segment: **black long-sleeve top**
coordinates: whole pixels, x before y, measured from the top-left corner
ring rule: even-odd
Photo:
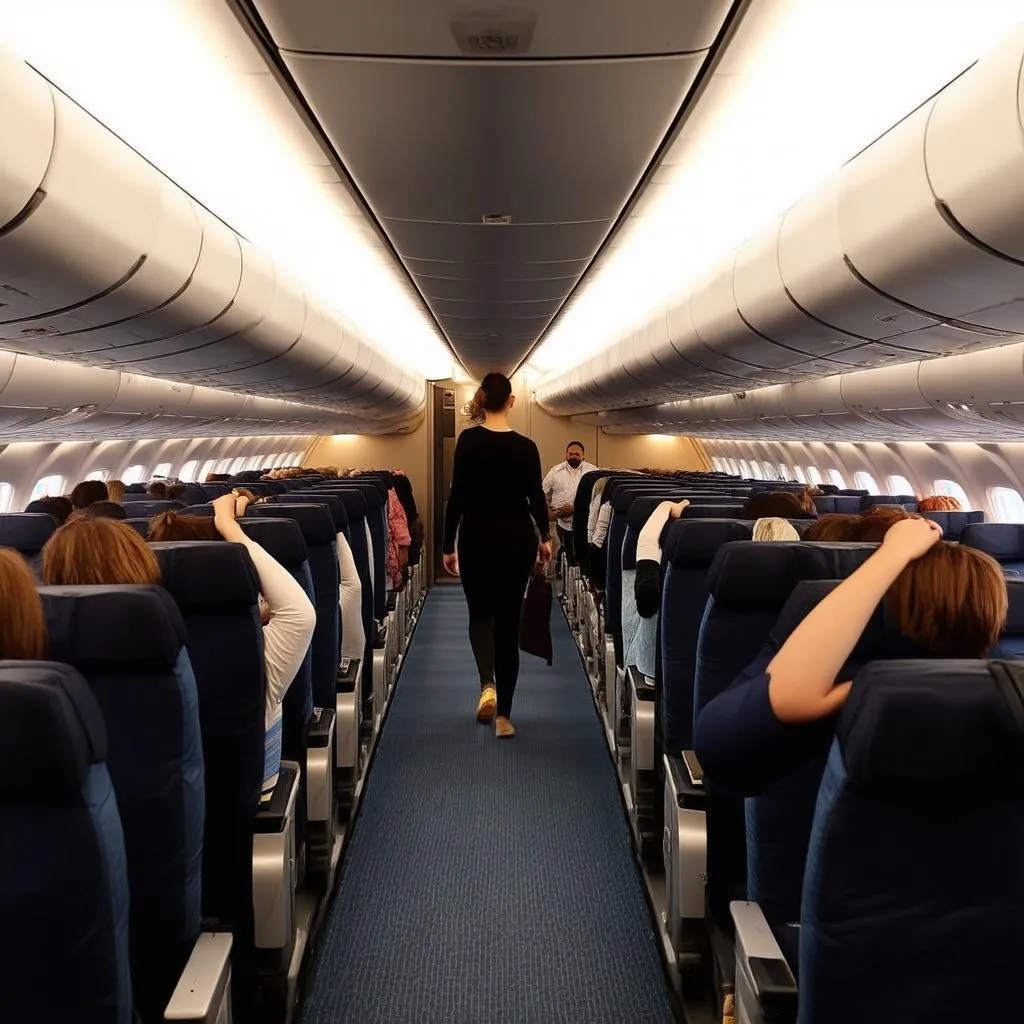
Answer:
[[[502,531],[520,526],[532,517],[543,541],[549,540],[549,517],[542,485],[542,473],[539,451],[532,440],[514,431],[494,431],[478,425],[465,430],[460,436],[455,450],[451,491],[445,515],[443,553],[454,553],[456,535],[461,523],[463,531],[475,533],[485,530],[493,537],[495,543],[500,543]]]

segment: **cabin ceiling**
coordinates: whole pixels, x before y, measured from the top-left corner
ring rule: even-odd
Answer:
[[[490,6],[485,13],[445,0],[236,0],[287,73],[384,230],[465,368],[475,377],[493,369],[511,371],[528,355],[590,265],[637,191],[686,103],[735,5],[731,0],[549,0],[535,7]],[[509,223],[486,223],[494,214]]]

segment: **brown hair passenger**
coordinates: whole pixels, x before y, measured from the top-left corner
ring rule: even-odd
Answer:
[[[176,482],[167,485],[166,492],[167,499],[172,500],[180,500],[185,491],[185,484],[181,482]]]
[[[755,519],[774,517],[789,519],[804,519],[812,517],[802,505],[797,495],[790,492],[760,492],[750,496],[740,511],[740,519]]]
[[[150,541],[201,541],[220,540],[221,537],[215,526],[213,517],[189,515],[184,515],[172,510],[157,514],[150,522],[147,535]]]
[[[98,501],[89,505],[86,509],[82,510],[82,514],[91,517],[107,518],[114,520],[122,520],[127,518],[127,512],[123,505],[111,501]]]
[[[963,511],[961,504],[958,499],[949,496],[934,495],[918,498],[918,509],[922,512],[955,511]]]
[[[106,484],[108,495],[108,499],[113,502],[122,503],[124,497],[126,485],[120,480],[109,480]]]
[[[81,515],[73,517],[48,540],[42,551],[42,578],[46,585],[93,585],[160,584],[161,574],[156,557],[143,539],[128,525],[111,519]]]
[[[168,496],[168,488],[165,482],[157,480],[149,483],[147,487],[147,494],[157,500],[166,500]]]
[[[40,660],[46,655],[46,625],[42,604],[36,586],[36,579],[22,556],[11,548],[0,548],[0,659],[21,660]]]
[[[74,509],[84,509],[94,502],[110,500],[107,484],[100,480],[87,480],[77,484],[71,492],[70,499]]]
[[[902,633],[938,656],[957,658],[983,658],[998,639],[1007,617],[1008,601],[1006,581],[1001,567],[991,556],[977,549],[942,541],[925,554],[905,567],[887,592],[886,605]]]
[[[803,535],[803,540],[817,542],[851,542],[859,539],[858,534],[861,527],[861,516],[852,514],[828,513],[820,517],[806,529]]]
[[[74,511],[74,507],[68,498],[61,496],[47,496],[31,502],[25,509],[25,513],[37,513],[50,515],[60,527],[64,524]]]
[[[907,511],[899,506],[874,506],[860,516],[860,522],[859,527],[853,539],[862,542],[879,543],[891,527],[897,523],[911,517]]]

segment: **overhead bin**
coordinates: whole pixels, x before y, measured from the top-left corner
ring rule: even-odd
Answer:
[[[252,391],[268,396],[286,394],[357,417],[349,422],[366,426],[416,417],[424,406],[423,388],[399,386],[409,374],[401,364],[365,342],[347,346],[345,320],[268,257],[222,223],[103,126],[24,63],[7,54],[0,54],[0,130],[5,141],[0,156],[0,349],[164,378],[174,377],[195,385]]]
[[[647,395],[620,368],[599,388],[622,406],[634,402],[736,389],[730,378],[755,385],[961,354],[1010,344],[1024,332],[1024,32],[1020,29],[766,227],[673,301],[667,315],[672,346],[691,366],[672,393],[667,387]],[[595,406],[577,386],[565,387],[566,374],[551,374],[540,382],[537,396],[549,412],[566,414],[616,407],[605,400]],[[578,380],[597,379],[609,362],[589,359],[575,369]],[[625,352],[637,335],[611,346],[620,367],[633,364]]]

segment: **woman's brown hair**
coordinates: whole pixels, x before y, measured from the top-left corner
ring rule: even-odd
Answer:
[[[512,394],[512,385],[510,380],[503,374],[497,372],[487,373],[466,409],[467,416],[472,421],[479,421],[483,419],[485,412],[499,412],[506,407]]]
[[[213,517],[186,515],[171,510],[156,515],[150,522],[147,535],[150,541],[205,541],[221,539],[215,526]]]
[[[803,534],[803,540],[819,542],[848,542],[858,540],[861,526],[861,516],[852,514],[829,513],[821,516],[817,521],[811,524]]]
[[[954,511],[963,511],[960,501],[955,498],[947,496],[934,495],[922,497],[918,499],[918,507],[920,512]]]
[[[874,506],[860,517],[860,524],[856,534],[852,539],[857,541],[877,543],[881,542],[888,530],[896,523],[911,517],[901,506]]]
[[[151,549],[134,529],[122,522],[106,518],[94,518],[75,515],[51,536],[42,550],[42,578],[46,585],[93,585],[158,584],[162,581],[159,565]]]
[[[37,590],[35,577],[22,556],[10,548],[0,548],[0,658],[16,660],[39,660],[46,656],[46,626],[42,603]]]
[[[94,502],[109,500],[108,485],[101,480],[87,480],[77,484],[71,492],[70,499],[75,509],[84,509]]]
[[[740,519],[755,519],[774,517],[793,519],[810,518],[799,497],[791,492],[760,492],[749,496],[740,513]]]
[[[923,556],[909,563],[890,588],[886,597],[886,604],[902,633],[936,655],[957,658],[982,658],[997,640],[1006,620],[1008,606],[1007,587],[1002,569],[992,557],[976,549],[941,541]]]

